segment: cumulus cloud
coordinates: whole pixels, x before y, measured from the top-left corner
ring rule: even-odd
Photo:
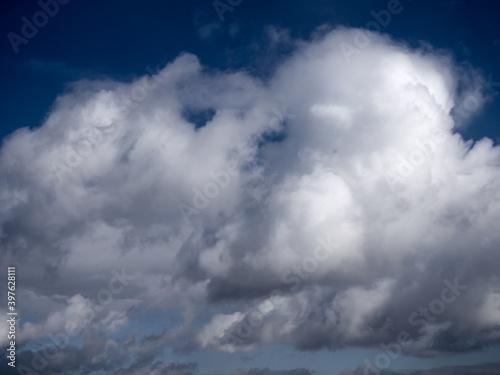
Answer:
[[[96,318],[99,323],[83,325],[82,335],[105,344],[112,335],[151,311],[172,311],[183,317],[175,324],[165,322],[163,330],[117,340],[115,345],[141,362],[147,355],[136,342],[143,342],[152,353],[149,364],[167,346],[186,349],[211,348],[232,352],[269,344],[288,344],[304,350],[352,346],[369,347],[396,340],[401,331],[407,332],[411,340],[402,350],[417,357],[472,350],[499,343],[498,318],[500,287],[498,276],[500,200],[500,150],[488,137],[476,142],[463,139],[457,131],[456,109],[463,103],[458,86],[478,92],[478,75],[457,66],[449,56],[431,49],[413,49],[379,34],[369,34],[369,44],[347,62],[340,45],[355,38],[359,30],[339,28],[309,42],[297,42],[295,52],[265,82],[242,72],[216,72],[205,69],[194,55],[183,54],[160,70],[131,82],[78,82],[57,99],[41,128],[21,128],[6,138],[0,151],[0,226],[3,246],[2,263],[16,264],[25,289],[48,300],[44,306],[58,307],[39,321],[20,324],[31,341],[61,329],[74,314],[92,301],[106,298],[102,288],[111,290],[113,302]],[[130,275],[121,288],[111,282],[114,269]],[[172,373],[168,365],[157,365],[150,373]],[[34,306],[21,305],[23,316],[35,315]]]

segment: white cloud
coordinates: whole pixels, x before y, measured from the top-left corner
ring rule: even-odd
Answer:
[[[481,288],[482,283],[498,289],[498,225],[500,217],[500,150],[488,138],[475,143],[462,140],[451,113],[461,100],[456,94],[457,80],[468,81],[471,89],[476,88],[476,73],[457,68],[451,59],[436,52],[415,50],[374,34],[369,45],[347,63],[338,45],[352,38],[353,29],[338,29],[310,43],[302,43],[266,84],[242,72],[207,72],[193,55],[183,54],[154,76],[129,83],[83,82],[74,84],[74,91],[58,98],[45,123],[37,129],[20,129],[6,139],[0,152],[0,224],[6,249],[1,262],[22,263],[26,287],[46,295],[63,294],[75,306],[88,300],[78,296],[83,291],[92,296],[107,285],[109,270],[124,267],[137,277],[115,298],[127,312],[109,312],[102,324],[113,333],[151,309],[172,308],[181,311],[185,321],[159,337],[149,339],[147,348],[192,343],[233,352],[269,343],[290,344],[302,349],[336,348],[348,345],[370,346],[391,338],[404,328],[426,343],[444,332],[457,341],[413,351],[417,355],[467,349],[467,336],[480,345],[498,341],[492,325],[497,298]],[[440,293],[443,280],[457,277],[485,300],[479,314],[470,314],[473,297],[467,293],[448,307],[436,327],[420,334],[408,322],[408,315]],[[269,299],[274,288],[286,294],[244,344],[222,343],[216,338],[248,316],[253,306]],[[49,315],[43,324],[23,324],[22,331],[35,340],[61,327],[69,308]],[[318,238],[333,237],[341,245],[311,273],[303,270],[305,259],[314,256]],[[292,292],[282,276],[296,267],[300,270],[298,290]],[[214,314],[195,328],[195,312],[209,307]],[[276,128],[276,110],[284,107],[296,117],[284,117]],[[238,161],[238,171],[221,181],[230,161]],[[188,224],[178,208],[181,203],[194,209]],[[287,32],[273,33],[276,40],[288,39]],[[201,118],[202,125],[188,122],[193,114]],[[128,312],[142,302],[143,310]],[[232,301],[229,313],[224,301]]]

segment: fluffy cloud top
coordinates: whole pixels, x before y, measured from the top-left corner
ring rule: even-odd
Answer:
[[[2,235],[2,264],[16,264],[21,279],[19,294],[30,295],[30,303],[20,304],[24,317],[43,313],[37,321],[21,324],[20,340],[34,340],[63,329],[75,312],[95,303],[102,310],[77,320],[84,336],[105,345],[111,335],[154,310],[177,311],[183,318],[176,324],[165,323],[164,331],[140,338],[142,347],[129,337],[112,341],[139,363],[169,345],[178,348],[212,348],[232,352],[269,344],[289,344],[301,349],[368,347],[395,340],[402,331],[411,337],[403,352],[420,356],[471,350],[500,342],[500,281],[498,277],[500,204],[500,149],[488,138],[473,143],[460,137],[452,114],[461,104],[456,87],[466,81],[468,92],[478,91],[477,74],[460,69],[441,51],[415,50],[377,34],[366,34],[370,43],[347,61],[339,45],[354,41],[359,30],[337,29],[322,37],[299,46],[265,83],[242,72],[217,72],[204,68],[193,54],[184,54],[154,74],[129,82],[79,82],[58,98],[41,128],[21,128],[4,140],[0,153],[0,226]],[[152,373],[172,373],[167,365],[158,365]],[[116,271],[131,275],[117,283]]]

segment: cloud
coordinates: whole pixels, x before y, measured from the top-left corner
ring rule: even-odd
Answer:
[[[299,368],[288,370],[272,370],[268,368],[252,368],[247,371],[241,370],[237,370],[230,373],[230,375],[311,375],[311,371],[307,369],[303,368]]]
[[[370,34],[369,44],[347,62],[339,44],[352,41],[360,30],[339,28],[309,42],[297,41],[294,54],[282,62],[270,79],[262,81],[242,71],[222,72],[205,69],[193,54],[184,54],[155,73],[128,83],[107,81],[79,82],[57,99],[41,128],[21,128],[5,139],[0,152],[0,225],[3,247],[2,264],[17,264],[23,288],[43,297],[46,318],[21,324],[20,330],[34,341],[63,328],[74,311],[96,299],[109,284],[114,268],[133,276],[92,324],[84,325],[81,336],[105,345],[109,338],[153,311],[168,311],[183,316],[177,323],[158,322],[162,329],[113,340],[119,349],[140,361],[155,359],[167,345],[180,350],[208,348],[234,352],[271,344],[292,345],[302,350],[335,349],[351,346],[373,347],[396,340],[401,332],[407,332],[412,341],[401,350],[417,357],[472,350],[499,343],[498,318],[500,284],[498,279],[500,199],[500,150],[488,137],[476,142],[463,139],[456,129],[456,114],[465,81],[467,92],[481,86],[476,73],[457,66],[450,57],[431,49],[413,49],[382,35]],[[34,307],[23,305],[23,316],[36,315]],[[160,365],[147,371],[166,373],[168,366]],[[277,39],[289,38],[286,33],[274,33]]]
[[[121,370],[115,373],[117,375],[125,375],[144,374],[146,370],[148,374],[155,375],[192,375],[194,370],[198,367],[195,363],[182,364],[171,362],[169,363],[155,363],[151,365],[145,365],[140,367],[136,366],[132,368],[125,370]]]
[[[385,370],[381,372],[374,372],[374,369],[365,364],[358,366],[355,371],[349,370],[344,370],[338,375],[364,375],[378,373],[386,375],[401,375],[399,374],[415,375],[465,375],[486,374],[491,375],[500,373],[500,370],[498,364],[490,363],[489,364],[485,364],[466,366],[449,366],[423,370],[413,371],[409,370],[403,371],[397,371]]]

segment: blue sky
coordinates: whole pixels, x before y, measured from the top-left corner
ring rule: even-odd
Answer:
[[[360,375],[383,370],[383,355],[390,371],[430,369],[446,366],[473,366],[471,373],[487,363],[499,363],[500,284],[498,279],[500,199],[499,99],[500,83],[500,4],[492,1],[249,1],[23,1],[8,1],[0,5],[1,62],[0,113],[0,237],[2,264],[15,264],[20,276],[17,363],[43,374],[165,374],[330,375]],[[38,371],[32,359],[50,345],[50,335],[64,334],[73,321],[81,330]],[[117,271],[132,275],[116,292]],[[394,344],[402,351],[393,358],[382,347]],[[407,346],[395,344],[403,331],[412,339]],[[13,371],[3,359],[2,368]]]
[[[188,1],[178,2],[144,1],[140,4],[127,1],[91,1],[79,2],[73,0],[61,6],[60,13],[48,22],[28,44],[21,44],[17,55],[6,37],[2,44],[2,86],[1,99],[4,106],[1,119],[3,136],[22,126],[38,126],[55,98],[69,82],[82,78],[110,77],[125,80],[144,74],[147,66],[163,65],[184,51],[195,53],[204,64],[216,69],[250,69],[256,74],[268,74],[272,67],[266,64],[259,65],[258,60],[269,58],[264,45],[258,46],[266,25],[289,28],[292,36],[307,39],[315,28],[322,24],[363,27],[374,18],[369,11],[386,9],[386,1],[338,1],[288,2],[283,0],[270,2],[244,1],[233,10],[224,13],[224,22],[220,21],[211,1]],[[407,1],[401,2],[405,10],[395,16],[383,31],[394,37],[413,43],[425,41],[438,48],[449,50],[458,61],[467,62],[482,70],[486,76],[491,74],[494,81],[499,82],[500,33],[497,18],[499,9],[495,2],[481,1],[472,4],[465,1]],[[2,34],[6,35],[10,32],[20,34],[24,15],[29,18],[40,9],[34,1],[4,1],[2,5]],[[500,135],[495,132],[499,104],[493,101],[480,116],[469,136],[478,137],[489,134],[494,139]],[[199,37],[198,30],[208,24],[212,24],[219,28],[208,40]],[[228,36],[231,26],[241,30],[235,38]],[[30,102],[30,111],[22,110],[26,101]]]

